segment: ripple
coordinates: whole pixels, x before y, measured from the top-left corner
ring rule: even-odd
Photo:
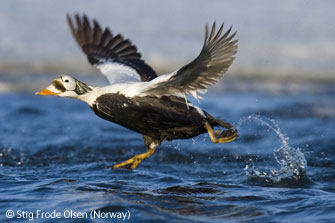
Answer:
[[[294,109],[298,109],[298,115],[279,113],[270,115],[280,127],[280,132],[286,132],[287,136],[281,138],[270,129],[259,123],[242,126],[239,139],[231,143],[223,144],[212,144],[208,137],[199,137],[194,140],[167,142],[160,146],[154,155],[146,160],[135,170],[109,170],[107,166],[127,159],[146,150],[140,135],[97,118],[80,102],[44,97],[38,98],[18,95],[13,98],[2,97],[0,101],[0,174],[0,210],[32,207],[59,210],[70,207],[79,211],[87,212],[94,210],[112,211],[129,209],[132,215],[130,222],[178,222],[182,223],[197,222],[289,222],[295,219],[306,222],[316,222],[321,219],[330,222],[334,219],[335,196],[334,179],[334,122],[327,106],[321,106],[319,111],[311,112],[311,119],[302,111],[308,107],[298,108],[299,104],[328,104],[311,95],[305,97],[282,97],[258,94],[224,94],[214,98],[208,97],[213,106],[209,109],[203,104],[206,110],[230,121],[237,121],[250,110],[250,104],[259,101],[252,109],[272,112],[277,108],[289,109],[292,104]],[[242,101],[247,103],[237,103],[227,109],[227,103],[218,104],[216,100],[223,100],[227,96],[231,102]],[[308,167],[306,171],[297,169],[303,162],[299,158],[302,153],[307,158]],[[0,220],[7,221],[2,214]],[[328,96],[330,104],[334,100]],[[288,143],[283,146],[282,139]],[[274,169],[276,174],[270,175]],[[244,169],[249,164],[248,171]],[[32,109],[36,104],[37,110]]]
[[[214,194],[219,192],[220,191],[210,187],[203,187],[179,186],[173,186],[171,187],[170,187],[156,191],[159,193],[166,194],[204,194]]]
[[[37,115],[43,115],[44,113],[44,111],[35,107],[21,106],[23,107],[18,108],[17,111],[20,114]]]

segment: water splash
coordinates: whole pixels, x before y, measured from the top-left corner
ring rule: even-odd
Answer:
[[[262,117],[258,114],[254,114],[240,120],[237,129],[239,129],[244,123],[252,121],[257,121],[263,126],[267,128],[277,134],[280,139],[282,144],[279,148],[274,150],[273,154],[276,161],[279,165],[278,169],[274,168],[267,170],[260,170],[256,168],[254,163],[252,159],[250,159],[245,168],[247,178],[250,180],[259,182],[264,183],[297,183],[306,180],[307,162],[305,158],[304,153],[298,148],[294,148],[290,147],[288,142],[289,138],[284,135],[280,130],[279,126],[275,122],[274,120],[264,117]]]

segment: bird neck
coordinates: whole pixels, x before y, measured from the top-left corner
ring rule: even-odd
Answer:
[[[91,90],[92,92],[92,87],[91,87],[84,83],[77,80],[76,81],[76,85],[75,92],[79,95],[83,95],[89,93]]]
[[[89,86],[87,86],[91,89],[85,93],[81,94],[78,94],[78,96],[76,98],[87,103],[87,104],[91,106],[95,103],[96,99],[96,98],[100,96],[100,92],[98,87]]]

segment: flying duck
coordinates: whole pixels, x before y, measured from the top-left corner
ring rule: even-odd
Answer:
[[[90,22],[87,16],[76,14],[73,19],[67,13],[67,22],[76,41],[86,55],[89,63],[99,70],[107,77],[110,85],[102,87],[94,87],[86,84],[68,75],[61,75],[46,88],[35,93],[41,95],[53,95],[78,99],[87,103],[96,115],[104,119],[117,124],[141,134],[148,152],[135,156],[123,162],[113,165],[112,169],[121,168],[135,169],[145,158],[150,157],[155,151],[156,147],[164,141],[168,141],[176,139],[187,139],[208,132],[212,143],[224,143],[234,141],[238,136],[237,131],[228,123],[213,117],[205,111],[189,102],[186,95],[191,95],[197,99],[201,98],[198,93],[204,94],[209,86],[219,81],[232,63],[237,50],[237,41],[234,37],[236,33],[231,34],[231,26],[222,36],[223,24],[216,33],[216,26],[214,22],[210,31],[207,24],[205,31],[205,40],[200,54],[191,62],[172,73],[158,76],[152,68],[145,63],[137,49],[129,40],[124,38],[121,34],[113,35],[109,28],[102,29],[96,19]],[[214,126],[223,127],[227,130],[213,130]]]

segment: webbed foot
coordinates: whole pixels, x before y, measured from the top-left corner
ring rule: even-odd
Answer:
[[[233,141],[238,137],[237,130],[233,129],[223,130],[225,131],[220,132],[220,130],[216,130],[214,133],[213,129],[209,123],[209,122],[206,121],[205,126],[204,126],[208,132],[211,140],[214,143],[225,143]]]

